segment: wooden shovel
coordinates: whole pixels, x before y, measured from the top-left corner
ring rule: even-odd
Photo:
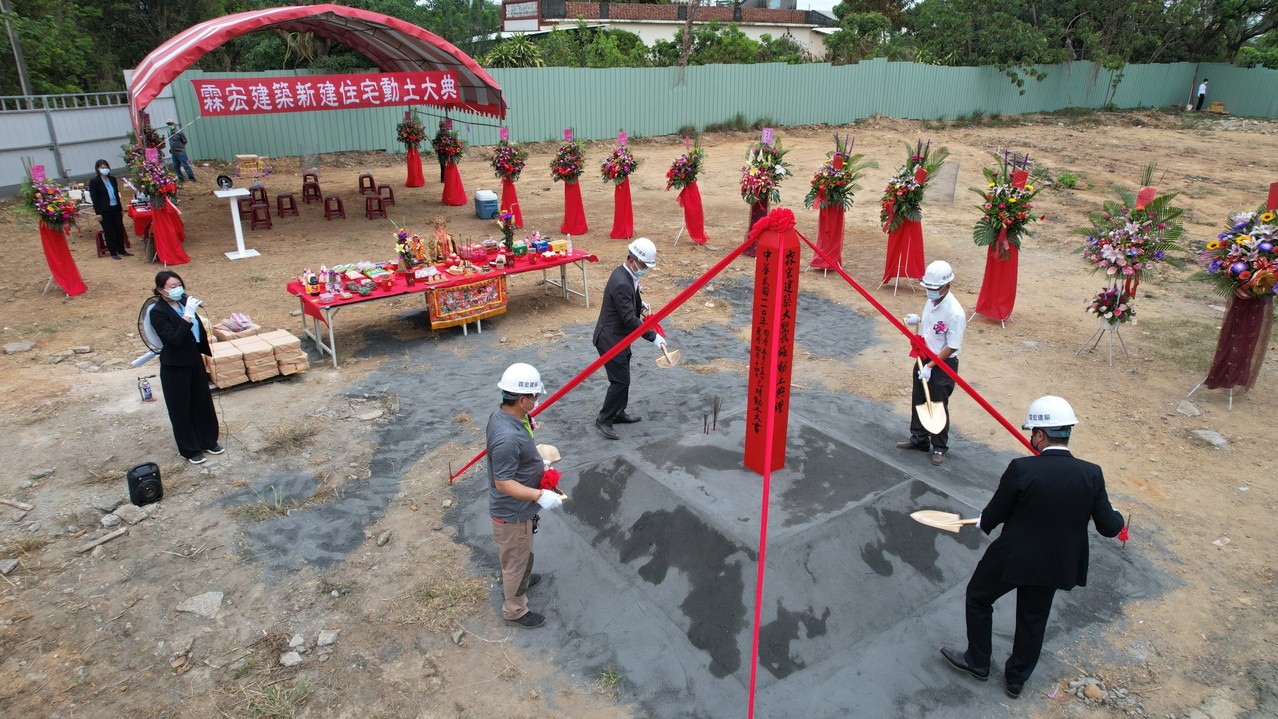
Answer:
[[[671,368],[677,366],[681,361],[681,351],[677,349],[672,352],[668,351],[663,344],[661,348],[663,356],[656,359],[657,366],[661,368]]]
[[[927,382],[920,380],[925,394],[925,402],[915,406],[921,425],[931,434],[939,434],[946,428],[946,412],[943,404],[933,402],[930,397],[930,391]],[[916,358],[916,362],[920,370],[924,367],[921,358]]]
[[[910,514],[911,518],[927,526],[956,533],[964,526],[978,524],[979,518],[962,519],[958,514],[934,510],[921,510]]]

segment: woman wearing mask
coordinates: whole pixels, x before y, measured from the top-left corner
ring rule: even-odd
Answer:
[[[112,259],[121,260],[123,256],[132,256],[124,249],[125,231],[123,221],[123,206],[117,181],[110,173],[108,160],[100,159],[95,164],[96,175],[87,184],[96,219],[100,223],[104,236],[104,240]]]
[[[195,313],[202,301],[186,295],[182,278],[173,271],[161,271],[156,275],[154,293],[161,300],[154,304],[149,313],[150,325],[164,344],[160,354],[160,377],[162,390],[179,453],[194,465],[206,462],[205,453],[219,455],[226,450],[218,444],[219,426],[201,354],[211,355],[208,339]]]

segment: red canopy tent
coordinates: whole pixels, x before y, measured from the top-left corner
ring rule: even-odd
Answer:
[[[337,41],[363,55],[385,72],[409,72],[427,69],[452,70],[458,74],[461,102],[455,108],[504,119],[506,108],[500,86],[474,60],[446,40],[411,23],[378,13],[334,4],[276,7],[228,15],[192,26],[172,37],[147,55],[134,71],[129,94],[134,130],[140,129],[140,113],[169,84],[209,51],[240,35],[261,30],[281,30],[300,33],[307,32]]]

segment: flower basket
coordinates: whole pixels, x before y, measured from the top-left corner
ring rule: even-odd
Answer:
[[[773,144],[757,143],[748,152],[746,164],[742,168],[740,191],[743,199],[749,204],[769,203],[774,204],[780,202],[780,184],[790,172],[788,163],[783,160],[787,150],[782,149],[779,140]]]
[[[949,153],[948,148],[942,146],[935,151],[930,150],[930,140],[925,144],[920,140],[913,149],[907,145],[908,160],[889,181],[884,191],[880,215],[884,231],[890,233],[898,230],[905,221],[919,222],[922,218],[921,207],[928,184],[943,165]]]
[[[466,146],[456,131],[442,125],[432,141],[433,148],[442,163],[452,165],[460,164]]]
[[[568,140],[560,145],[550,166],[553,181],[562,181],[568,184],[576,184],[582,173],[584,168],[584,157],[580,143],[575,140]]]
[[[406,149],[417,149],[425,139],[425,130],[422,124],[410,115],[409,115],[397,125],[397,141],[404,145]]]
[[[615,185],[619,185],[626,181],[629,175],[633,173],[640,163],[629,150],[627,145],[620,145],[601,162],[601,171],[602,179]]]
[[[495,177],[502,180],[517,181],[525,166],[528,156],[528,151],[516,144],[511,143],[507,140],[501,140],[488,157],[489,162],[493,169]]]

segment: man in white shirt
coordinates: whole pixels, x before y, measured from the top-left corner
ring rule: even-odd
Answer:
[[[935,371],[935,362],[925,358],[923,369],[919,370],[916,362],[911,368],[913,383],[911,408],[910,439],[895,443],[898,449],[931,452],[931,464],[938,466],[944,463],[948,447],[949,419],[948,400],[955,386],[954,380],[942,370]],[[955,273],[947,262],[938,260],[929,265],[920,283],[925,289],[928,297],[921,317],[913,314],[905,318],[906,325],[918,325],[917,330],[931,351],[956,372],[959,366],[958,357],[966,324],[964,310],[949,290]],[[941,404],[945,409],[946,424],[940,433],[932,434],[925,429],[915,408],[925,401],[923,382],[927,384],[932,402]]]
[[[1208,80],[1205,78],[1198,88],[1197,96],[1196,111],[1201,111],[1203,107],[1208,89]]]

